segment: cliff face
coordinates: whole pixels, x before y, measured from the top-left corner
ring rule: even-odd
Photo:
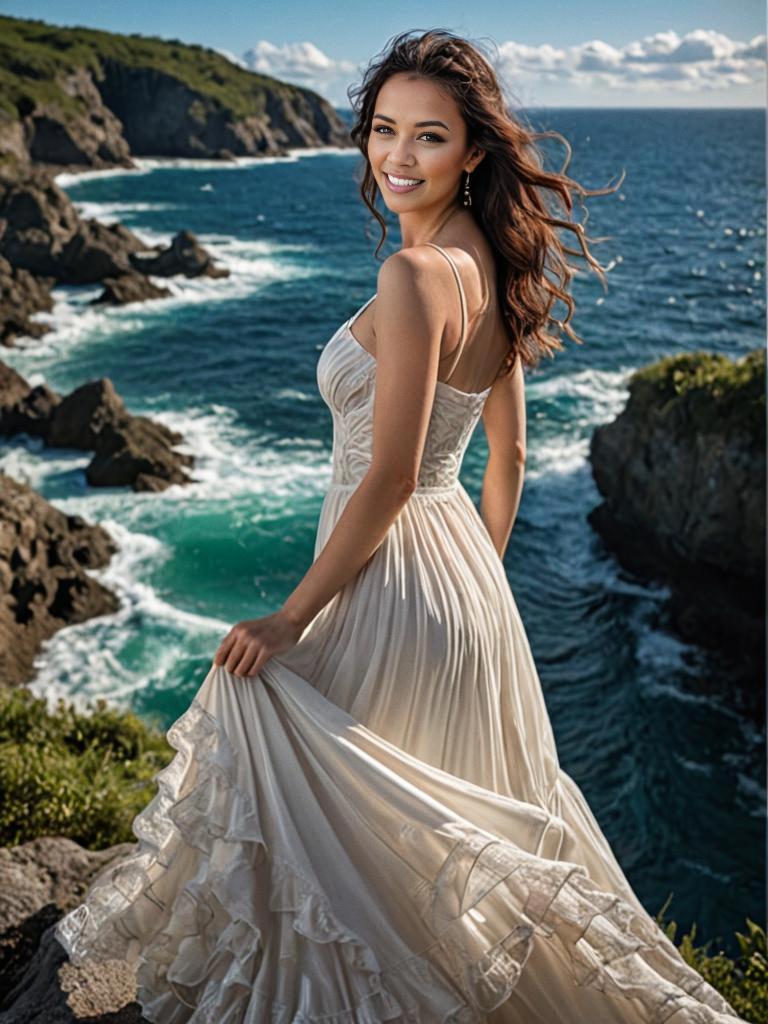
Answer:
[[[703,645],[730,650],[745,661],[748,672],[763,664],[765,543],[765,351],[760,349],[735,362],[722,355],[695,353],[667,358],[634,374],[630,381],[628,405],[615,421],[594,431],[590,455],[595,482],[606,500],[590,514],[590,520],[620,561],[634,571],[666,582],[674,591],[669,608],[673,624],[683,636]]]
[[[132,166],[131,154],[205,158],[283,154],[288,147],[352,145],[345,124],[330,104],[316,93],[236,66],[216,52],[203,47],[133,35],[127,36],[81,28],[61,28],[38,21],[0,17],[0,168],[21,170],[32,162],[60,167],[87,167]]]

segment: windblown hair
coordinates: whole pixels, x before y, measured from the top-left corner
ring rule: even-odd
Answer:
[[[508,109],[499,81],[490,61],[475,44],[445,29],[431,29],[415,36],[413,29],[392,37],[382,52],[371,60],[361,82],[346,91],[356,118],[349,134],[367,160],[359,192],[383,231],[374,255],[378,254],[388,232],[385,221],[374,205],[379,191],[366,153],[377,95],[388,78],[397,72],[431,80],[453,97],[467,126],[467,145],[480,147],[487,154],[471,174],[472,212],[494,250],[497,269],[497,289],[511,347],[501,374],[513,371],[519,357],[525,366],[537,366],[544,354],[554,358],[554,351],[564,347],[559,338],[546,332],[552,322],[578,344],[583,343],[569,324],[576,304],[567,289],[571,277],[578,271],[567,263],[566,255],[585,259],[607,289],[605,270],[589,251],[588,245],[606,240],[587,237],[583,224],[571,220],[574,192],[584,210],[583,196],[602,195],[618,190],[624,178],[624,172],[615,186],[590,191],[565,174],[571,155],[570,143],[557,131],[535,131]],[[561,173],[545,171],[537,140],[549,137],[562,140],[568,152]],[[575,233],[580,249],[568,248],[557,235],[557,227]],[[552,306],[560,298],[568,310],[563,321],[551,315]],[[555,203],[555,216],[547,208],[547,198]],[[461,203],[462,178],[457,191],[457,203]],[[557,216],[558,199],[565,211]]]

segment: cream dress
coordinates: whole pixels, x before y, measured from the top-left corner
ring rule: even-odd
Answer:
[[[143,1015],[154,1024],[371,1024],[387,1021],[414,1024],[728,1024],[743,1019],[684,959],[638,901],[577,784],[561,769],[537,671],[505,570],[474,504],[458,478],[461,461],[488,394],[459,391],[445,380],[438,383],[417,487],[364,568],[316,615],[292,650],[269,659],[257,677],[241,678],[213,665],[189,705],[166,733],[177,754],[156,777],[158,793],[132,823],[138,841],[130,854],[95,879],[83,903],[57,922],[55,933],[73,960],[119,958],[134,963]],[[315,558],[370,463],[377,362],[351,334],[355,316],[341,326],[322,350],[317,366],[318,388],[333,417],[332,478],[319,513]],[[448,252],[436,246],[451,263],[461,295],[463,326],[454,366],[460,357],[466,328],[466,301],[457,267]]]

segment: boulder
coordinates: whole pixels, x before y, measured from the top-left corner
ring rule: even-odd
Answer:
[[[130,414],[108,378],[86,382],[63,398],[43,384],[31,389],[21,375],[0,361],[0,435],[10,436],[22,432],[42,438],[46,446],[93,450],[95,454],[85,471],[87,481],[94,486],[131,486],[134,491],[160,491],[174,484],[185,484],[193,481],[185,469],[194,465],[194,456],[174,449],[184,440],[181,434],[147,417]]]
[[[91,1024],[139,1024],[144,1020],[137,1002],[135,972],[128,964],[116,960],[75,966],[68,961],[66,951],[54,935],[54,925],[64,913],[74,908],[95,876],[130,850],[132,844],[125,843],[99,851],[89,851],[65,837],[42,837],[17,846],[0,849],[0,1024],[73,1024],[77,1021],[87,1021]]]
[[[0,645],[0,684],[12,685],[28,681],[33,675],[33,662],[41,643],[63,627],[116,611],[119,605],[117,596],[92,577],[86,570],[106,566],[118,546],[101,526],[87,523],[82,517],[64,513],[49,503],[26,484],[0,472]]]

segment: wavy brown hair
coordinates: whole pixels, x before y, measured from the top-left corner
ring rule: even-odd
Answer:
[[[589,251],[589,246],[607,239],[587,237],[583,224],[571,220],[575,192],[583,209],[584,196],[603,195],[619,189],[625,172],[615,186],[590,191],[566,175],[572,148],[559,131],[534,131],[508,108],[497,76],[490,62],[477,45],[445,29],[431,29],[416,35],[412,29],[392,37],[382,52],[371,60],[360,83],[346,90],[355,116],[350,135],[367,160],[360,188],[361,197],[380,225],[382,234],[374,255],[378,255],[387,233],[386,223],[375,205],[378,189],[366,152],[377,94],[390,75],[403,72],[433,81],[454,98],[467,125],[467,143],[485,151],[486,155],[472,173],[472,204],[469,208],[494,250],[497,269],[497,287],[511,348],[501,372],[511,372],[519,355],[524,366],[537,366],[544,354],[551,356],[564,346],[558,337],[546,333],[551,322],[578,344],[583,343],[569,324],[576,304],[567,289],[571,277],[577,272],[566,260],[566,256],[582,257],[597,274],[607,291],[605,270]],[[568,152],[561,172],[545,171],[537,140],[550,137],[562,140]],[[568,248],[557,234],[558,227],[574,232],[580,249]],[[567,305],[567,315],[560,321],[550,311],[558,298]],[[555,211],[548,211],[547,200],[553,203]],[[456,199],[461,202],[461,181]],[[565,212],[557,213],[558,201]]]

